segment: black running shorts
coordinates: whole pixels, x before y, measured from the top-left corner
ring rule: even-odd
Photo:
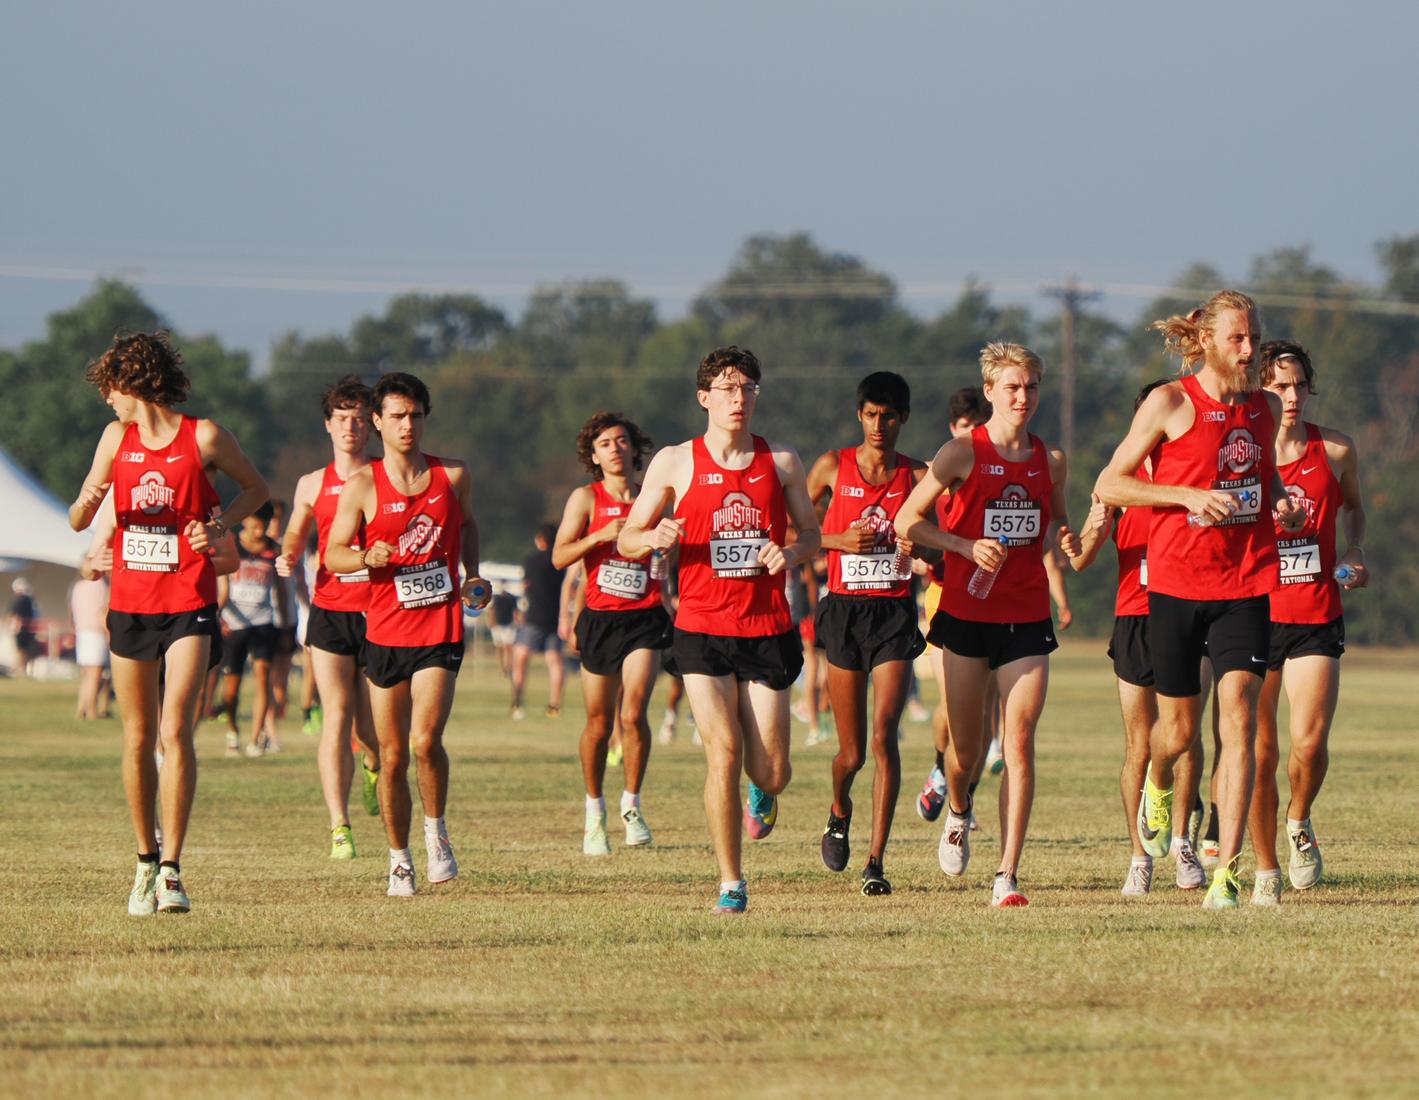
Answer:
[[[154,661],[160,659],[174,642],[183,637],[205,635],[214,638],[213,649],[220,654],[220,631],[216,605],[209,605],[198,610],[168,614],[152,614],[132,613],[110,610],[107,615],[111,653],[128,659]]]
[[[989,669],[994,670],[1019,659],[1047,655],[1058,648],[1052,619],[1016,624],[981,622],[959,619],[939,609],[931,621],[927,638],[930,643],[963,657],[987,659]]]
[[[464,655],[463,643],[448,643],[419,647],[388,647],[366,642],[365,651],[365,674],[370,683],[379,688],[388,688],[412,679],[417,671],[428,668],[443,668],[458,674]]]
[[[249,658],[254,661],[270,661],[275,653],[276,628],[270,624],[227,633],[225,637],[223,671],[231,675],[240,674]]]
[[[1149,642],[1157,693],[1171,697],[1192,697],[1201,693],[1200,659],[1207,654],[1218,679],[1230,671],[1245,671],[1264,677],[1269,662],[1271,629],[1268,595],[1229,600],[1194,601],[1149,591]]]
[[[743,682],[759,682],[776,691],[785,690],[796,680],[803,665],[802,639],[797,628],[775,635],[745,638],[688,632],[675,628],[672,646],[672,662],[667,664],[667,670],[675,675],[698,674],[712,676],[733,676]]]
[[[1144,615],[1117,616],[1107,654],[1112,660],[1116,677],[1121,681],[1145,688],[1153,688],[1154,676],[1148,636],[1148,616]]]
[[[1280,670],[1286,661],[1293,658],[1315,655],[1339,659],[1345,651],[1343,616],[1323,624],[1297,624],[1272,622],[1271,627],[1269,670]]]
[[[828,662],[836,667],[853,671],[868,672],[880,664],[895,661],[911,661],[924,651],[926,643],[918,628],[915,603],[910,596],[895,597],[862,596],[828,593],[820,600],[814,622],[817,643],[824,649]]]
[[[364,612],[329,610],[313,605],[310,610],[306,633],[306,646],[340,656],[354,657],[356,664],[364,664],[366,622]]]
[[[298,648],[295,626],[276,628],[274,640],[274,655],[279,656],[289,656],[294,654]]]
[[[626,611],[583,609],[576,622],[575,631],[582,667],[592,674],[603,676],[619,674],[623,662],[628,654],[637,649],[663,650],[671,646],[672,626],[669,616],[662,606]]]

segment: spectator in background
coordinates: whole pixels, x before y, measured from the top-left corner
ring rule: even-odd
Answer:
[[[10,628],[14,638],[18,660],[18,675],[30,676],[32,662],[40,654],[41,649],[36,633],[36,624],[39,617],[37,606],[33,598],[30,584],[25,577],[17,577],[12,583],[14,598],[9,611]]]
[[[524,558],[525,602],[523,621],[517,631],[513,650],[511,718],[517,720],[525,719],[524,690],[529,659],[534,651],[545,654],[550,679],[549,700],[545,713],[548,718],[560,716],[565,676],[562,655],[562,642],[558,632],[563,572],[552,565],[551,547],[556,534],[556,524],[542,523],[534,536],[535,551]]]
[[[509,592],[505,582],[494,582],[494,592],[490,607],[491,621],[490,632],[496,651],[500,669],[504,676],[512,676],[512,652],[515,640],[515,620],[518,598]]]
[[[109,584],[107,571],[98,571],[86,578],[83,569],[70,592],[70,608],[75,634],[76,662],[80,669],[80,681],[75,716],[81,720],[110,717],[110,694],[107,676],[110,662],[107,617],[109,598]]]

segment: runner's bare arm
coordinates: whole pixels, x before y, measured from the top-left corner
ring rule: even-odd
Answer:
[[[238,487],[238,493],[214,520],[201,525],[195,521],[188,525],[186,535],[193,550],[205,553],[213,540],[225,530],[230,530],[267,501],[270,496],[267,484],[230,432],[209,420],[198,420],[195,427],[195,438],[204,468],[226,474]]]
[[[394,550],[391,544],[380,541],[362,551],[353,550],[351,545],[358,537],[362,523],[373,519],[376,499],[372,467],[365,467],[352,475],[343,488],[324,554],[324,565],[333,573],[354,573],[369,565],[377,566],[387,565]]]
[[[69,522],[75,531],[84,530],[89,526],[108,492],[112,481],[114,463],[119,445],[126,430],[122,424],[116,421],[106,426],[98,442],[90,470],[84,481],[78,496],[69,508]]]
[[[92,524],[90,545],[81,564],[81,575],[91,580],[111,572],[114,564],[113,539],[116,532],[116,514],[115,507],[111,495],[101,508]]]
[[[683,525],[669,513],[688,488],[693,468],[693,458],[690,442],[661,449],[651,460],[637,498],[617,539],[618,552],[634,561],[643,558],[656,549],[669,551],[683,536]]]
[[[483,610],[492,599],[492,585],[481,576],[480,535],[474,511],[471,472],[463,461],[449,460],[446,464],[446,471],[457,497],[464,523],[461,539],[461,556],[464,578],[461,595],[464,605],[471,610]]]
[[[974,559],[975,542],[939,528],[934,521],[936,500],[946,491],[969,475],[973,459],[973,449],[970,439],[950,439],[941,447],[897,514],[895,527],[899,537],[910,540],[915,548],[928,548],[961,555],[969,559]],[[991,540],[980,540],[987,542],[998,551],[1000,547]]]
[[[1322,435],[1328,458],[1339,482],[1342,496],[1341,509],[1342,527],[1348,546],[1338,563],[1349,564],[1355,571],[1355,579],[1345,585],[1348,590],[1368,586],[1369,574],[1364,558],[1363,543],[1366,536],[1367,520],[1360,483],[1358,452],[1352,439],[1343,433],[1323,428]]]
[[[237,571],[240,563],[240,557],[237,547],[236,536],[228,531],[212,544],[210,555],[214,570],[219,580]]]
[[[775,464],[784,493],[786,509],[799,537],[791,547],[783,548],[771,542],[760,551],[759,560],[772,576],[799,564],[811,561],[820,548],[822,537],[818,516],[808,492],[806,474],[796,450],[783,444],[770,444]]]
[[[568,497],[552,548],[552,563],[555,568],[564,569],[579,561],[596,546],[616,539],[626,519],[618,519],[589,534],[585,534],[593,514],[595,495],[591,487],[583,486],[574,490]]]
[[[1118,510],[1104,504],[1096,492],[1091,494],[1091,506],[1085,522],[1083,532],[1080,537],[1081,551],[1079,557],[1070,559],[1071,567],[1077,572],[1081,572],[1089,567],[1095,560],[1100,550],[1108,538]]]
[[[1158,484],[1138,478],[1135,473],[1159,442],[1178,437],[1192,425],[1193,407],[1180,383],[1173,382],[1154,389],[1135,414],[1130,429],[1096,482],[1095,491],[1106,504],[1121,507],[1184,507],[1190,512],[1208,515],[1215,522],[1229,518],[1235,502],[1231,494],[1194,487]]]
[[[816,509],[821,509],[821,515],[825,515],[836,488],[836,480],[839,467],[839,452],[830,450],[819,457],[809,471],[807,481],[808,494]],[[838,533],[821,532],[821,549],[863,554],[876,543],[876,531],[856,525]]]
[[[558,635],[567,644],[574,655],[578,653],[575,638],[574,625],[585,603],[586,573],[584,561],[578,560],[566,569],[560,593]]]
[[[276,572],[283,577],[291,576],[296,562],[306,542],[309,526],[313,516],[313,508],[323,480],[323,468],[303,475],[298,481],[293,498],[290,520],[283,537],[281,552],[276,561]]]

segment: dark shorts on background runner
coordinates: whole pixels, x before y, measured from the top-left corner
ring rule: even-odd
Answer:
[[[663,650],[671,646],[672,626],[669,616],[662,606],[626,611],[609,611],[584,608],[576,621],[575,631],[582,667],[592,674],[604,676],[618,674],[627,655],[637,649]]]
[[[133,660],[159,660],[174,642],[184,637],[205,635],[214,638],[213,650],[220,654],[220,632],[216,605],[210,605],[199,610],[167,614],[138,614],[110,610],[107,614],[110,653]]]
[[[388,688],[412,679],[417,671],[427,668],[443,668],[458,674],[464,655],[463,643],[447,643],[418,647],[388,647],[366,642],[364,658],[365,674],[370,683],[379,688]]]
[[[1265,595],[1229,600],[1194,601],[1149,591],[1148,641],[1157,693],[1171,697],[1191,697],[1201,693],[1200,659],[1209,656],[1216,679],[1228,672],[1242,670],[1264,677],[1269,662],[1271,630],[1269,597]]]
[[[269,661],[275,654],[276,628],[270,624],[227,633],[225,637],[223,668],[228,674],[239,674],[245,666],[247,659]]]
[[[522,646],[533,652],[562,652],[562,641],[555,628],[544,628],[525,622],[517,628],[514,642],[515,646]]]
[[[353,657],[357,664],[364,664],[365,638],[365,614],[358,611],[337,611],[311,606],[306,633],[306,645],[335,655]]]
[[[1272,622],[1271,627],[1270,652],[1268,668],[1272,670],[1280,670],[1288,659],[1316,655],[1339,659],[1345,651],[1343,616],[1329,622],[1322,624],[1297,624]]]
[[[296,628],[292,627],[277,627],[274,642],[274,653],[278,656],[286,656],[293,655],[299,647],[296,638]]]
[[[924,651],[926,643],[918,628],[915,603],[910,596],[897,597],[858,596],[829,593],[819,602],[815,624],[816,636],[830,664],[841,669],[866,672],[885,662],[913,660]]]
[[[1154,673],[1148,635],[1149,617],[1145,615],[1117,616],[1108,650],[1118,680],[1149,689],[1154,686]]]
[[[713,676],[733,676],[743,682],[759,682],[776,691],[788,689],[797,678],[803,666],[802,641],[797,627],[777,635],[746,638],[688,632],[675,628],[672,648],[672,662],[667,662],[667,671],[676,675],[699,674]]]
[[[994,670],[1014,661],[1035,656],[1045,656],[1058,648],[1051,619],[1016,624],[981,622],[959,619],[939,609],[931,621],[927,638],[930,643],[966,658],[986,658],[989,669]]]

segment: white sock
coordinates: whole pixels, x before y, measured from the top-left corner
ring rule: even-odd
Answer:
[[[412,867],[412,857],[409,848],[396,850],[391,848],[389,851],[391,868],[398,865],[402,865],[408,867]]]
[[[1133,865],[1144,866],[1151,866],[1153,861],[1151,856],[1146,855],[1134,855],[1131,861]]]
[[[1179,849],[1183,849],[1190,850],[1190,846],[1187,838],[1185,834],[1174,834],[1172,841],[1172,853],[1175,859]]]
[[[639,809],[640,805],[640,797],[638,793],[633,793],[623,790],[620,800],[620,811],[623,815],[632,808]]]
[[[425,815],[424,820],[424,829],[426,834],[432,833],[440,837],[447,838],[447,831],[445,817],[432,818]]]
[[[1303,829],[1309,833],[1311,830],[1310,818],[1299,820],[1287,818],[1286,824],[1288,832],[1294,833]]]
[[[747,892],[747,883],[744,879],[734,881],[722,881],[720,885],[722,893],[732,891]]]
[[[590,796],[586,796],[586,812],[588,816],[598,815],[604,815],[606,807],[604,796],[594,798]]]
[[[1263,879],[1276,877],[1280,877],[1280,868],[1265,870],[1257,870],[1254,877],[1259,881]]]

